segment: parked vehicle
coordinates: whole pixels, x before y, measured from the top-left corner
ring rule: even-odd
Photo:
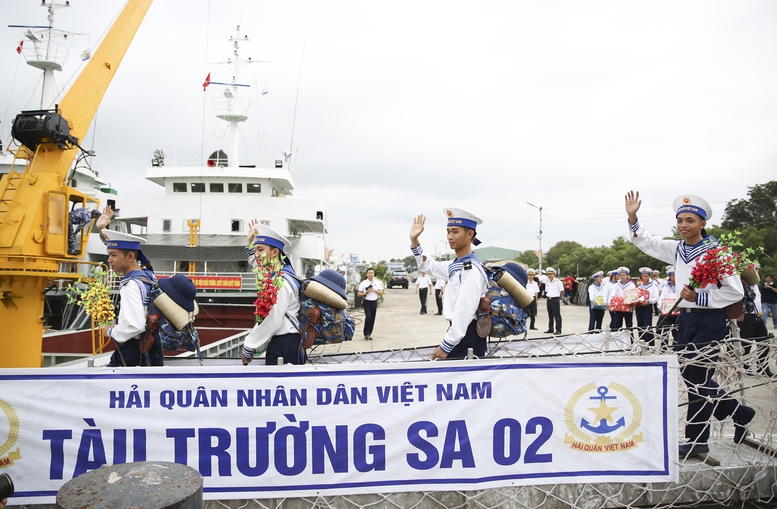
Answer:
[[[407,272],[404,270],[396,270],[392,272],[392,276],[387,286],[389,288],[396,286],[400,286],[406,289],[409,287],[409,281]]]

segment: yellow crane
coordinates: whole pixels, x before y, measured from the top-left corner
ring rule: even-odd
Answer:
[[[77,246],[69,245],[70,212],[79,208],[99,208],[99,201],[66,185],[70,168],[82,140],[110,83],[153,0],[129,0],[88,63],[55,110],[42,110],[23,112],[14,120],[13,135],[23,145],[16,155],[29,159],[23,174],[13,170],[0,180],[0,327],[0,367],[40,367],[42,363],[42,338],[44,330],[44,292],[53,280],[78,279],[80,275],[74,269],[85,249],[92,221],[77,239]]]

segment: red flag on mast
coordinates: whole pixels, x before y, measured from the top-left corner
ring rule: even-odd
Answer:
[[[211,83],[210,82],[211,75],[209,72],[203,84],[203,91],[205,91],[207,86]]]
[[[23,42],[24,42],[22,39],[16,49],[17,54],[21,54],[23,46]]]

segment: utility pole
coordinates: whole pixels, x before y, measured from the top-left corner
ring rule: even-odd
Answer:
[[[542,241],[541,243],[542,235],[542,212],[543,208],[532,204],[528,202],[525,202],[529,205],[539,210],[539,231],[538,235],[539,245],[539,271],[541,276],[542,270]]]

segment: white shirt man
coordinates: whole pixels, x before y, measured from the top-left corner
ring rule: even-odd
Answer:
[[[548,330],[544,332],[551,334],[554,333],[554,321],[555,323],[555,334],[562,334],[562,320],[560,310],[560,298],[564,292],[563,282],[559,279],[555,277],[556,275],[555,269],[549,266],[546,270],[548,280],[545,284],[545,293],[547,297],[547,301],[546,305],[549,317],[549,323]]]
[[[361,282],[357,291],[357,295],[363,299],[363,306],[365,314],[364,328],[363,332],[366,340],[372,340],[372,336],[377,308],[377,301],[379,297],[383,295],[383,289],[382,282],[374,277],[374,270],[370,268],[366,271],[367,279]]]
[[[416,292],[419,296],[421,307],[420,314],[427,314],[426,301],[428,294],[429,287],[431,286],[431,278],[423,271],[421,271],[420,275],[416,281]]]
[[[435,293],[435,298],[437,306],[438,311],[434,315],[442,315],[443,305],[443,299],[442,299],[444,292],[446,281],[442,278],[437,278],[434,285]]]

